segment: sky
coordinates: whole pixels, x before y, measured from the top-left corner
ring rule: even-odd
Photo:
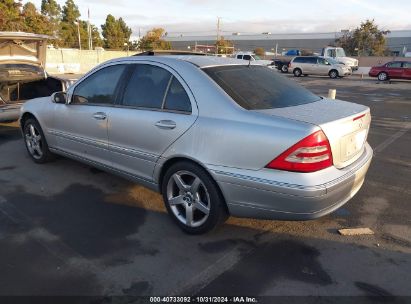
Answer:
[[[104,23],[107,14],[112,14],[117,18],[122,17],[133,30],[132,38],[138,38],[139,30],[143,36],[150,28],[163,26],[170,36],[210,35],[216,33],[217,17],[221,17],[221,35],[227,35],[235,32],[246,33],[260,33],[264,32],[279,33],[322,32],[333,32],[356,28],[361,22],[373,18],[380,28],[392,30],[411,29],[411,0],[327,0],[257,0],[174,0],[170,1],[158,0],[74,0],[80,10],[83,19],[87,19],[87,10],[90,9],[91,22],[99,27]],[[41,0],[31,0],[40,9]],[[65,0],[56,0],[63,6]]]

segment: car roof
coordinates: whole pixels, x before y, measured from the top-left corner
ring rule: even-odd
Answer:
[[[187,62],[192,64],[200,68],[219,66],[228,65],[247,65],[248,63],[247,61],[231,58],[227,58],[215,56],[208,56],[186,55],[166,55],[162,56],[136,56],[124,57],[116,59],[110,60],[110,62],[137,61],[136,62],[144,60],[157,62],[165,64],[175,64],[179,62]]]

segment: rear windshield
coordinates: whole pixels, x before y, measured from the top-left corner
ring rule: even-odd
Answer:
[[[35,66],[27,64],[0,64],[0,80],[3,81],[12,80],[17,78],[25,77],[23,78],[31,77],[35,78],[44,77],[44,73],[43,69],[37,66]]]
[[[278,74],[274,71],[266,67],[254,65],[239,65],[237,66],[224,66],[212,67],[203,69],[236,103],[245,109],[252,110],[279,108],[294,106],[314,102],[320,100],[321,98],[302,87],[293,81],[286,78]]]

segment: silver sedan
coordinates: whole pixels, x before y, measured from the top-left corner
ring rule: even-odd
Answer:
[[[240,60],[203,56],[141,56],[112,60],[97,67],[84,76],[65,93],[60,92],[48,97],[31,100],[21,108],[20,123],[28,152],[36,163],[45,163],[57,153],[123,176],[162,193],[168,213],[184,231],[190,233],[205,233],[230,216],[291,220],[314,219],[334,211],[355,195],[363,184],[373,153],[367,141],[371,118],[369,108],[365,106],[338,100],[330,100],[317,96],[266,67],[247,64]]]

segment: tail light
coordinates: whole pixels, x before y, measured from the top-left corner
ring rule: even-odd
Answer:
[[[329,142],[324,132],[320,130],[306,137],[285,151],[280,155],[269,163],[266,167],[267,168],[298,172],[313,172],[324,169],[333,165],[332,158],[332,154]]]

